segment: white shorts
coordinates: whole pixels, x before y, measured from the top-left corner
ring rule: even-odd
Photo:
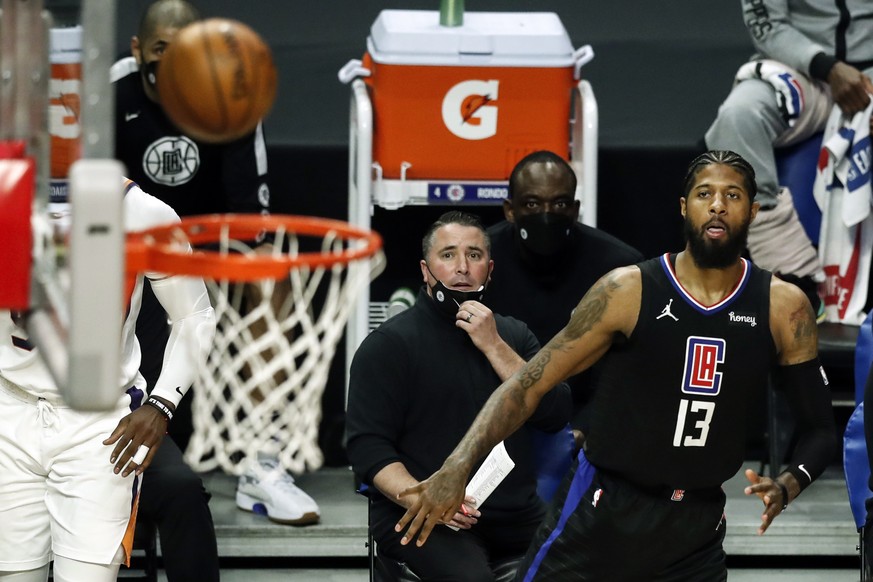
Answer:
[[[121,418],[130,412],[130,397],[124,396],[115,410],[101,413],[75,411],[58,402],[40,400],[5,381],[0,381],[0,525],[0,571],[18,571],[37,568],[49,562],[54,554],[75,560],[99,564],[110,564],[114,561],[131,517],[132,501],[140,480],[132,474],[125,478],[115,474],[109,459],[114,446],[103,445]]]

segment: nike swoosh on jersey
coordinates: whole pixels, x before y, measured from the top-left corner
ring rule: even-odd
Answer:
[[[137,112],[129,113],[125,113],[125,121],[130,121],[139,117],[140,116],[140,112],[138,110]]]

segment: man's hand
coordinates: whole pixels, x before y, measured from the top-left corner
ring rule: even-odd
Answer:
[[[456,326],[467,332],[474,344],[479,350],[484,352],[486,348],[493,345],[501,340],[497,332],[495,319],[492,311],[486,306],[478,301],[470,300],[461,304],[456,315]]]
[[[478,519],[482,513],[475,508],[476,500],[470,496],[466,496],[464,502],[455,513],[452,519],[447,525],[460,529],[469,529],[478,522]]]
[[[140,476],[150,464],[163,439],[167,429],[167,418],[152,406],[143,405],[120,420],[114,431],[102,444],[107,445],[116,444],[110,456],[110,462],[115,464],[114,473],[126,477],[133,471]],[[148,450],[143,459],[134,458],[141,446],[146,446]],[[142,450],[138,453],[142,457]]]
[[[750,495],[755,494],[762,500],[765,506],[765,510],[762,516],[762,524],[758,531],[758,535],[763,535],[773,521],[782,511],[783,507],[787,504],[789,500],[783,498],[782,490],[778,483],[767,477],[761,477],[753,470],[747,469],[744,474],[751,484],[744,491],[746,495]]]
[[[400,492],[397,497],[402,498],[412,494],[419,494],[416,502],[410,505],[395,527],[395,532],[401,533],[409,525],[401,540],[401,545],[406,545],[417,537],[416,545],[420,547],[425,544],[431,532],[436,525],[450,523],[464,500],[465,482],[467,475],[460,471],[454,471],[444,466],[429,478]]]
[[[834,101],[841,109],[845,116],[849,117],[865,109],[869,103],[873,92],[873,82],[859,70],[843,62],[837,62],[831,70],[828,76],[828,81]]]

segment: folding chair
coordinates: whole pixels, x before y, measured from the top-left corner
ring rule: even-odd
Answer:
[[[847,424],[844,436],[844,470],[851,509],[859,535],[858,551],[860,555],[861,573],[861,581],[872,580],[869,564],[873,556],[867,555],[865,548],[865,534],[864,529],[867,519],[866,503],[873,495],[870,489],[870,476],[871,472],[864,427],[864,397],[866,384],[873,382],[873,312],[871,312],[860,327],[855,353],[855,395],[856,407]]]
[[[871,581],[870,570],[868,563],[871,557],[866,555],[864,526],[867,518],[866,502],[871,496],[869,485],[870,469],[864,430],[864,402],[858,405],[847,424],[844,439],[844,469],[846,477],[846,483],[852,512],[859,535],[858,549],[860,557],[862,582]]]

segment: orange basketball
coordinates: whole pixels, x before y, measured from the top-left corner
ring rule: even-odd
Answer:
[[[162,57],[157,74],[157,89],[163,108],[171,120],[187,135],[201,141],[213,143],[228,142],[239,138],[252,131],[271,108],[276,94],[277,75],[270,50],[257,33],[243,23],[228,19],[212,18],[191,24],[180,30]]]

